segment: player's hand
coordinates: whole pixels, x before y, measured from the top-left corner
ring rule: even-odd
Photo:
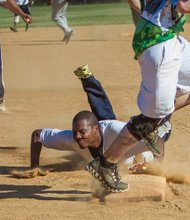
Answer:
[[[33,23],[32,22],[32,16],[28,14],[24,14],[22,17],[25,22],[29,24]]]
[[[131,174],[148,174],[149,170],[148,167],[148,163],[136,163],[138,164],[134,164],[129,167],[128,168],[128,172]]]

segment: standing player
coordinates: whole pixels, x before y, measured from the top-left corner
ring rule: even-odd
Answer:
[[[24,13],[31,15],[31,14],[29,6],[32,5],[32,1],[30,0],[16,0],[17,5],[19,6]],[[10,27],[10,30],[14,32],[17,32],[18,31],[17,26],[20,20],[20,16],[18,14],[14,14],[14,22],[12,27]],[[25,31],[27,31],[29,27],[29,25],[26,21]]]
[[[52,20],[61,28],[64,33],[64,37],[63,40],[67,45],[72,38],[74,34],[74,32],[68,24],[67,18],[67,14],[68,0],[48,0],[48,5],[52,5]]]
[[[183,26],[185,22],[185,18],[184,13],[190,13],[190,0],[150,0],[147,3],[141,15],[141,18],[136,29],[133,41],[133,46],[135,53],[135,57],[138,61],[141,67],[142,80],[140,90],[138,97],[138,104],[141,114],[137,116],[132,117],[130,121],[123,129],[120,134],[102,157],[89,163],[88,168],[92,175],[97,178],[102,179],[109,185],[115,186],[117,188],[113,174],[112,168],[114,164],[118,162],[122,156],[132,149],[135,144],[140,140],[144,140],[147,145],[153,151],[155,155],[161,155],[161,143],[160,139],[155,131],[160,126],[170,119],[171,115],[175,109],[174,104],[179,99],[183,99],[183,105],[189,104],[190,80],[190,43],[178,34],[183,30]]]
[[[15,0],[0,0],[1,5],[5,7],[11,11],[19,15],[23,18],[26,23],[32,23],[32,17],[29,15],[23,12],[16,3]],[[2,55],[1,46],[0,49],[0,111],[5,111],[4,98],[4,87],[3,72],[3,68]]]

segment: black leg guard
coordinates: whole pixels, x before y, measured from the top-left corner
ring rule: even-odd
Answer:
[[[162,125],[171,118],[171,115],[168,115],[167,117],[159,119],[147,117],[142,114],[137,116],[132,117],[128,124],[127,125],[128,129],[130,132],[137,140],[146,139],[147,135],[148,135],[153,132],[160,126]]]
[[[162,125],[171,118],[171,114],[166,117],[161,119],[156,119],[144,116],[143,114],[140,115],[132,117],[130,121],[127,125],[127,127],[129,131],[137,140],[141,140],[143,139],[148,147],[150,147],[151,150],[155,155],[160,156],[163,154],[163,143],[164,143],[161,138],[157,135],[157,128]]]

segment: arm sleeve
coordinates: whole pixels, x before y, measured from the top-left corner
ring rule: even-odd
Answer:
[[[40,136],[40,140],[43,146],[45,147],[54,149],[59,150],[66,151],[70,151],[75,150],[72,148],[78,147],[78,145],[74,139],[72,130],[64,130],[45,128],[47,129],[43,129]]]

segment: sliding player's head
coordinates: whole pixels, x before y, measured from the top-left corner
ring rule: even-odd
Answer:
[[[93,113],[90,111],[84,110],[78,113],[77,113],[73,119],[72,128],[75,141],[79,144],[80,148],[84,149],[88,147],[94,148],[98,148],[101,141],[101,137],[98,120],[97,119],[94,113]]]

